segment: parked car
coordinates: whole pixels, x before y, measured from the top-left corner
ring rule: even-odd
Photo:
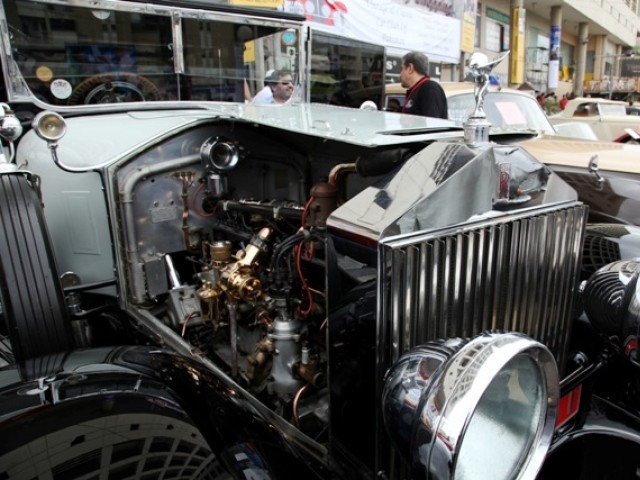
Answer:
[[[639,116],[640,114],[640,106],[634,104],[632,105],[628,105],[626,108],[626,113],[629,115],[635,116]]]
[[[557,134],[576,138],[589,139],[598,139],[590,126],[579,122],[567,121],[557,125],[552,125],[547,116],[532,93],[512,88],[490,85],[487,91],[484,109],[488,118],[492,125],[493,132],[508,131],[514,132],[518,130],[543,134]],[[448,113],[450,119],[461,125],[475,108],[474,86],[472,82],[440,82],[448,99]],[[399,82],[385,85],[385,110],[399,112],[404,101],[406,91]]]
[[[586,140],[593,140],[597,141],[598,139],[590,125],[578,122],[566,122],[564,123],[559,123],[554,125],[554,129],[557,135],[565,137],[568,137]]]
[[[0,474],[7,478],[186,478],[466,479],[601,478],[605,472],[628,479],[637,471],[640,446],[637,355],[638,315],[639,229],[623,225],[586,226],[587,209],[570,186],[524,148],[513,143],[490,142],[486,118],[474,115],[462,129],[451,121],[322,105],[255,106],[242,103],[152,101],[51,107],[38,113],[25,133],[16,117],[23,106],[9,98],[0,130],[6,149],[0,175],[0,290],[3,320],[0,377]],[[473,67],[479,87],[486,85],[493,63],[477,61]],[[610,445],[605,460],[593,451]],[[117,4],[92,0],[90,8]],[[118,11],[140,8],[123,1]]]
[[[583,122],[589,124],[594,131],[598,139],[606,141],[615,141],[626,134],[626,130],[640,131],[640,120],[637,115],[631,115],[627,113],[627,102],[612,100],[602,98],[579,97],[569,100],[564,110],[548,117],[553,124],[571,121]]]
[[[549,166],[578,192],[578,198],[589,206],[589,222],[610,222],[640,225],[640,168],[638,159],[640,155],[634,139],[633,132],[627,133],[629,139],[615,143],[611,142],[595,141],[595,135],[589,124],[574,121],[552,125],[534,97],[530,94],[516,89],[489,87],[484,102],[484,110],[491,125],[491,139],[501,143],[519,142],[539,159]],[[475,100],[473,83],[465,82],[441,82],[448,99],[449,118],[461,125],[473,111]],[[387,102],[394,98],[402,104],[405,92],[399,84],[387,85]]]

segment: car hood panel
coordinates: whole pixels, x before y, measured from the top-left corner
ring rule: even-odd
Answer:
[[[192,125],[219,119],[255,124],[303,135],[357,145],[374,147],[435,140],[445,138],[462,138],[462,130],[452,122],[446,120],[394,113],[371,111],[315,104],[296,104],[281,106],[262,106],[211,102],[198,104],[198,108],[184,109],[184,101],[181,110],[150,110],[144,105],[138,109],[122,112],[66,119],[68,126],[67,135],[59,141],[58,156],[63,163],[71,168],[88,170],[105,167],[132,153],[154,143],[157,139],[170,136]],[[30,132],[22,139],[17,162],[21,161],[21,152],[39,152],[49,155],[43,141]],[[165,107],[169,108],[173,105],[168,103]],[[85,152],[93,152],[88,157]]]
[[[539,160],[551,166],[556,165],[587,168],[592,155],[598,155],[598,167],[602,170],[640,174],[640,146],[607,142],[595,142],[547,136],[522,142],[520,145]]]

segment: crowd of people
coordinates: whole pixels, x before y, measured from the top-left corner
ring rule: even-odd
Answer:
[[[559,100],[555,92],[541,92],[536,95],[537,101],[547,114],[552,114],[557,113],[565,109],[567,104],[570,99],[570,94],[563,94]]]

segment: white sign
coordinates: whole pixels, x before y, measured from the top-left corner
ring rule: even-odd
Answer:
[[[326,32],[405,51],[415,50],[427,54],[432,62],[458,63],[460,56],[460,40],[461,24],[460,20],[406,6],[389,0],[341,0],[321,1],[322,5],[318,4],[312,0],[296,0],[285,2],[285,10],[304,14],[311,23],[313,27]]]
[[[66,80],[62,79],[56,79],[51,82],[50,90],[55,97],[59,99],[67,99],[71,95],[72,91],[72,87],[70,83]]]

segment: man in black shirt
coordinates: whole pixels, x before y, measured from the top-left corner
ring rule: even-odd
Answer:
[[[403,57],[403,62],[400,74],[400,78],[402,86],[408,89],[406,93],[405,101],[401,111],[410,114],[448,119],[448,109],[446,96],[441,86],[436,82],[430,79],[428,75],[428,60],[427,56],[419,52],[408,52]]]

